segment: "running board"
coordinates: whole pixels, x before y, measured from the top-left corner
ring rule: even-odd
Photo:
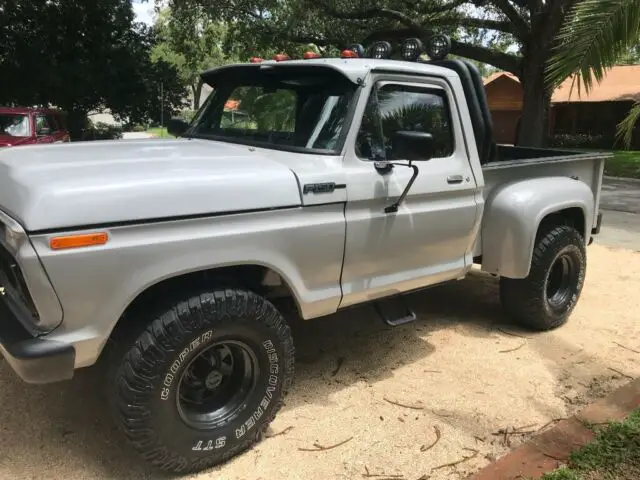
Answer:
[[[374,308],[383,321],[387,324],[394,327],[406,324],[415,321],[417,317],[415,313],[407,304],[401,296],[377,301],[374,304]]]

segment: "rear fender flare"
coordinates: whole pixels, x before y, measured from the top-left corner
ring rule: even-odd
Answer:
[[[481,232],[482,250],[482,271],[510,278],[526,278],[529,273],[536,236],[541,223],[548,215],[572,208],[578,208],[583,212],[585,231],[581,232],[587,245],[593,222],[595,205],[594,195],[589,186],[583,182],[566,177],[546,177],[514,181],[500,186],[487,198]]]

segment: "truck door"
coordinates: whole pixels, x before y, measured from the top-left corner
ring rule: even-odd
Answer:
[[[356,115],[347,143],[345,159],[347,189],[345,254],[342,278],[343,297],[341,307],[423,287],[462,276],[472,265],[472,249],[479,223],[482,185],[478,185],[471,167],[459,115],[451,106],[455,104],[453,93],[445,79],[421,77],[413,78],[389,74],[373,76],[356,111]],[[431,160],[415,162],[420,172],[396,213],[385,213],[385,208],[397,200],[412,177],[413,170],[404,166],[395,166],[385,173],[374,160],[388,158],[392,134],[399,129],[431,133],[435,142]],[[396,162],[408,165],[408,160]]]

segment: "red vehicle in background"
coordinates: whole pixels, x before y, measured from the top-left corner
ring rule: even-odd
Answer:
[[[54,109],[38,108],[6,107],[0,107],[0,147],[4,147],[48,143],[60,143],[70,141],[70,137],[65,125],[62,112]]]

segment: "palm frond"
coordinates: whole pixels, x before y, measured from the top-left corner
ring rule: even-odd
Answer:
[[[640,102],[636,102],[629,113],[626,118],[617,125],[617,138],[622,140],[627,150],[630,146],[633,138],[633,132],[637,123],[640,119]]]
[[[640,0],[581,0],[568,16],[557,38],[557,45],[554,50],[554,54],[548,64],[547,73],[547,80],[551,86],[556,87],[567,78],[575,74],[572,87],[577,83],[579,92],[582,86],[587,92],[593,87],[594,81],[600,83],[605,75],[606,71],[613,66],[621,55],[638,41],[640,30]]]

